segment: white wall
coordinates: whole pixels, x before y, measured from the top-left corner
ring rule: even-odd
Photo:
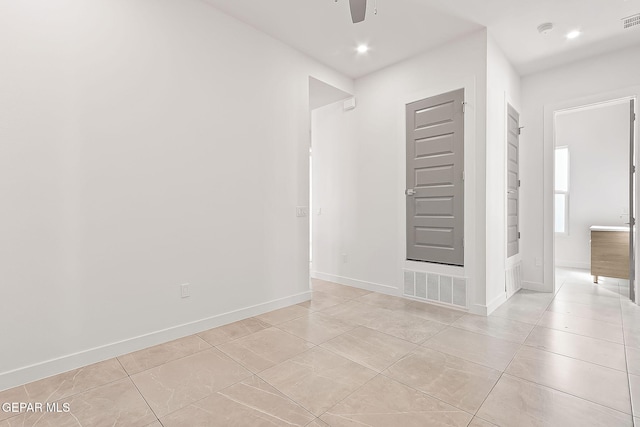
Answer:
[[[552,117],[552,110],[557,108],[571,106],[567,103],[585,104],[598,98],[623,95],[638,95],[637,85],[640,85],[640,45],[630,48],[595,57],[543,72],[527,76],[522,79],[522,92],[523,104],[521,125],[525,126],[521,139],[521,158],[525,159],[520,166],[523,185],[521,189],[522,233],[521,244],[525,285],[529,288],[549,291],[553,289],[553,257],[552,200],[553,187],[552,183],[553,147],[551,124],[546,117]]]
[[[589,227],[593,225],[614,225],[623,226],[627,219],[629,199],[628,193],[629,143],[629,101],[610,103],[597,107],[566,112],[557,115],[555,127],[557,146],[568,146],[570,155],[570,175],[568,235],[556,234],[555,249],[556,265],[577,268],[590,268],[590,234]]]
[[[487,304],[490,312],[499,306],[506,299],[505,288],[505,269],[520,261],[520,255],[516,256],[507,263],[506,250],[506,203],[507,125],[507,102],[519,112],[521,108],[521,87],[520,77],[491,36],[489,34],[487,46],[487,132],[486,181],[487,192],[486,213],[486,237],[487,269],[486,273],[487,293]]]
[[[295,205],[308,205],[309,74],[351,93],[353,82],[197,0],[27,0],[0,3],[0,192],[3,206],[0,210],[0,342],[0,390],[21,383],[308,298],[308,221],[295,216]],[[191,283],[191,298],[179,299],[179,283]]]
[[[314,206],[322,209],[322,215],[313,218],[319,232],[314,245],[314,275],[393,294],[401,294],[402,269],[406,267],[428,271],[445,272],[469,278],[469,285],[475,293],[470,300],[472,306],[486,307],[484,262],[485,250],[485,181],[486,51],[486,31],[480,31],[464,38],[357,80],[356,87],[357,108],[351,113],[341,113],[338,106],[327,107],[313,117],[325,121],[324,125],[318,123],[318,127],[335,126],[334,130],[327,130],[326,138],[314,130],[314,151],[320,163],[314,163],[314,173],[318,173],[318,181],[327,183],[328,188],[318,189],[318,198],[314,197]],[[465,86],[467,102],[465,157],[466,180],[465,185],[465,269],[423,263],[408,263],[404,261],[405,211],[405,174],[404,105],[409,102]],[[354,136],[333,137],[342,128]],[[328,199],[337,193],[340,200],[334,203]],[[347,262],[343,261],[342,254],[347,254]]]
[[[353,231],[352,224],[357,221],[358,210],[351,212],[345,210],[343,206],[350,206],[350,200],[357,195],[357,169],[352,166],[358,162],[355,129],[355,110],[344,111],[342,102],[338,102],[313,110],[312,115],[313,208],[313,252],[312,271],[329,273],[341,277],[351,277],[348,248],[353,247],[358,237]],[[347,262],[343,261],[342,253],[347,253]],[[352,260],[359,257],[355,254],[351,254]]]

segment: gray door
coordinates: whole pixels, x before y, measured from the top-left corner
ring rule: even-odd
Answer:
[[[635,301],[635,291],[634,287],[635,279],[635,259],[634,240],[635,218],[634,208],[635,194],[635,184],[634,175],[635,171],[634,158],[634,146],[635,122],[636,118],[635,111],[635,101],[633,98],[630,102],[630,140],[629,173],[629,230],[629,266],[630,270],[629,279],[629,296],[632,301]]]
[[[519,189],[520,185],[519,172],[519,135],[520,131],[519,122],[519,113],[509,104],[507,110],[507,228],[506,232],[507,244],[507,257],[511,257],[519,253]]]
[[[407,259],[455,265],[464,265],[463,239],[464,235],[463,208],[463,174],[464,120],[463,116],[464,104],[464,89],[453,91],[406,105],[407,180]]]

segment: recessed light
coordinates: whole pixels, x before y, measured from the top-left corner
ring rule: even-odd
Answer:
[[[569,39],[574,39],[580,36],[581,35],[581,31],[577,30],[573,30],[566,34],[566,38]]]
[[[363,44],[364,45],[360,45],[357,47],[357,51],[359,54],[363,54],[368,52],[369,51],[369,47],[368,46]]]

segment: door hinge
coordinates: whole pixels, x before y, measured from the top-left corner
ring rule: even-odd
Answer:
[[[632,173],[636,173],[636,167],[634,164],[632,167]]]
[[[463,171],[462,174],[462,179],[464,182],[465,178],[465,171]]]
[[[521,135],[522,131],[523,128],[524,130],[524,126],[520,127],[518,129],[518,135]]]
[[[462,112],[465,113],[466,111],[466,107],[467,103],[468,102],[464,101],[462,103]]]
[[[521,187],[521,180],[518,180],[518,187]]]
[[[465,240],[463,237],[462,242],[462,246],[464,249],[465,244]]]
[[[521,233],[519,231],[518,233],[518,239],[522,238],[521,237]]]

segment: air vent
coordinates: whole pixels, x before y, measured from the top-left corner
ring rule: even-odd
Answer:
[[[640,14],[636,14],[622,19],[623,27],[625,29],[640,25]]]
[[[467,298],[467,288],[466,279],[461,278],[422,272],[417,272],[404,270],[404,295],[427,301],[433,301],[442,304],[466,308],[468,307]]]

